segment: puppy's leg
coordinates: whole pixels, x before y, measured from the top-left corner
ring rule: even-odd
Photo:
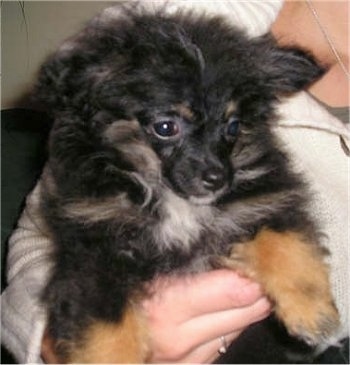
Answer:
[[[131,305],[127,308],[121,322],[116,323],[99,321],[95,320],[84,332],[81,339],[76,343],[65,343],[63,344],[66,349],[66,355],[63,362],[70,363],[94,363],[98,364],[109,363],[145,363],[148,356],[148,345],[145,322],[141,313]]]
[[[288,331],[293,335],[301,338],[310,345],[315,345],[326,341],[339,324],[338,313],[334,305],[329,282],[327,265],[324,263],[321,248],[314,244],[305,242],[299,234],[292,232],[278,233],[264,228],[253,241],[234,245],[230,259],[225,260],[224,265],[237,270],[259,282],[267,294],[274,303],[276,314],[284,323]]]

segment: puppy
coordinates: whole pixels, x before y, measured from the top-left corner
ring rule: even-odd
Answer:
[[[229,267],[259,281],[275,306],[275,313],[291,334],[314,346],[326,341],[338,325],[338,315],[331,296],[327,267],[323,261],[323,251],[318,242],[318,229],[307,211],[308,191],[303,179],[291,169],[286,154],[273,133],[275,119],[274,110],[279,98],[297,92],[318,78],[323,71],[309,54],[295,48],[280,48],[269,35],[252,39],[219,18],[180,12],[174,15],[120,6],[105,11],[94,19],[76,36],[66,42],[41,68],[38,86],[38,96],[52,113],[55,120],[49,143],[49,158],[43,177],[45,187],[41,207],[55,244],[53,272],[42,297],[48,311],[48,330],[56,344],[55,351],[63,362],[96,363],[146,362],[151,355],[147,340],[147,323],[137,303],[147,294],[144,285],[158,275],[188,275],[219,267]]]

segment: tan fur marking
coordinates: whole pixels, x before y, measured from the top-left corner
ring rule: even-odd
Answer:
[[[143,172],[148,175],[150,170],[158,176],[160,163],[159,158],[150,146],[146,143],[142,137],[142,129],[137,120],[117,120],[106,128],[103,135],[110,145],[113,146],[124,154],[130,163],[134,164],[138,172]]]
[[[123,218],[127,223],[131,223],[136,217],[134,210],[134,207],[128,198],[127,193],[121,193],[119,195],[102,199],[88,198],[68,203],[62,207],[66,217],[74,219],[81,219],[86,223],[92,223],[109,219],[118,219]]]
[[[229,101],[226,108],[225,117],[228,118],[237,110],[237,105],[234,101],[230,101],[230,103]]]
[[[87,330],[82,341],[82,345],[78,345],[71,353],[68,360],[69,363],[94,363],[98,364],[105,363],[144,363],[148,356],[148,342],[146,332],[145,320],[141,314],[131,306],[126,311],[121,323],[94,322]]]
[[[231,258],[224,261],[225,265],[238,270],[258,281],[275,304],[276,315],[282,320],[291,334],[301,337],[310,344],[317,344],[327,339],[337,327],[339,323],[338,314],[333,302],[328,275],[328,267],[323,261],[321,250],[317,245],[305,242],[299,234],[292,232],[278,233],[265,229],[260,232],[253,241],[234,245]]]
[[[104,136],[111,144],[116,143],[125,142],[125,140],[133,140],[137,137],[140,132],[140,128],[139,124],[137,120],[117,120],[108,126],[105,130],[103,134]]]
[[[194,119],[194,115],[191,109],[184,103],[183,104],[179,104],[175,105],[175,110],[183,117],[190,121],[191,121]]]
[[[126,144],[120,144],[117,149],[122,152],[125,156],[129,162],[133,164],[137,170],[139,174],[141,173],[146,176],[151,176],[156,179],[159,179],[160,171],[160,161],[158,157],[154,151],[147,144],[142,141],[137,141]]]

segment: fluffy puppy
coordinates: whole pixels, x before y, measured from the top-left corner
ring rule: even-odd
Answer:
[[[138,306],[146,283],[159,274],[186,275],[223,266],[238,270],[260,282],[275,306],[275,312],[290,333],[312,344],[323,343],[338,325],[338,315],[333,303],[316,227],[307,212],[307,190],[302,178],[291,170],[287,157],[273,133],[274,109],[280,95],[286,96],[303,88],[323,73],[310,55],[296,48],[279,48],[270,36],[251,39],[219,18],[183,13],[168,15],[161,12],[147,12],[139,8],[116,7],[107,10],[92,20],[83,31],[65,43],[42,67],[39,78],[38,95],[52,113],[55,120],[49,143],[49,160],[43,176],[45,189],[42,199],[42,209],[55,244],[53,272],[42,298],[48,310],[49,332],[55,340],[57,353],[64,362],[146,362],[150,355],[147,340],[147,325]]]

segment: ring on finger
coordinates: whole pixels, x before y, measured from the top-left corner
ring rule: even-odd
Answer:
[[[221,346],[219,347],[218,352],[220,355],[225,354],[227,351],[227,342],[225,336],[221,336],[220,338],[220,342]]]

